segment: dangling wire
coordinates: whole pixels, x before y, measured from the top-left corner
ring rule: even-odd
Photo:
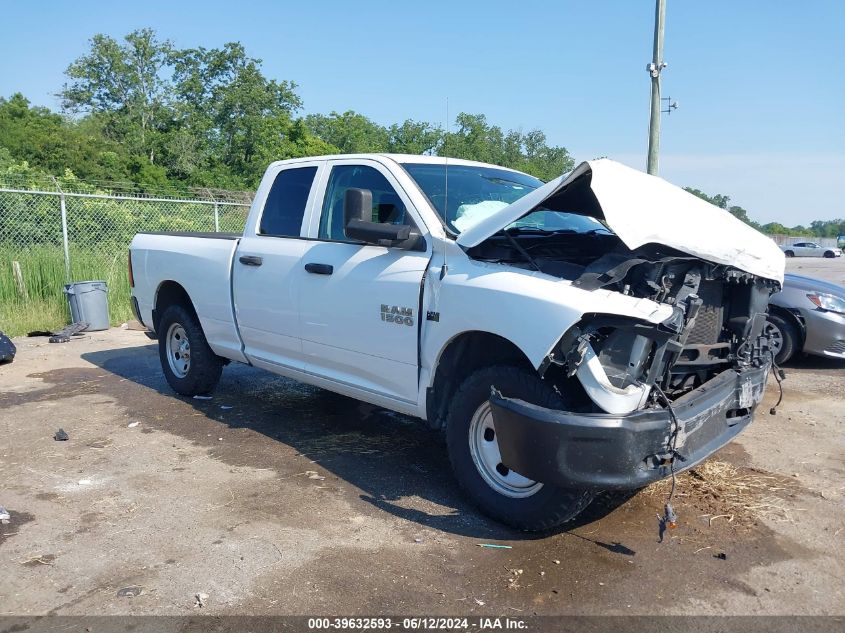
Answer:
[[[784,371],[776,363],[774,351],[770,350],[772,362],[771,368],[779,389],[779,396],[777,401],[773,407],[771,407],[769,411],[770,415],[776,415],[777,407],[781,404],[784,393],[782,383],[786,376]]]
[[[677,525],[677,516],[673,508],[672,503],[676,487],[676,475],[674,466],[677,453],[676,447],[680,426],[670,400],[659,386],[655,384],[654,388],[664,403],[669,413],[672,424],[672,428],[668,444],[668,448],[670,455],[671,488],[664,509],[664,516],[658,515],[659,527],[659,537],[661,543],[666,529],[674,529]]]

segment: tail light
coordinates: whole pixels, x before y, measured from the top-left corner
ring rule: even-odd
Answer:
[[[128,274],[129,284],[131,288],[134,288],[134,276],[133,271],[131,250],[128,255]]]

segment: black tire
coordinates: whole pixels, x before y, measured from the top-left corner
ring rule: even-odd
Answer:
[[[785,252],[785,257],[789,258],[794,257],[794,253],[792,250],[788,250],[786,251]]]
[[[833,258],[835,257],[835,253],[832,251],[826,251],[824,254],[824,258]]]
[[[165,310],[161,318],[158,329],[159,355],[163,371],[168,384],[178,393],[185,396],[204,395],[212,391],[218,383],[221,376],[224,361],[211,350],[196,316],[192,311],[181,305],[172,305]],[[184,377],[176,374],[168,359],[168,344],[171,328],[181,326],[189,345],[189,363]]]
[[[778,335],[781,341],[781,348],[775,356],[775,362],[779,365],[786,363],[795,353],[799,351],[800,339],[798,331],[794,324],[787,319],[777,314],[769,314],[767,317],[770,327],[774,329],[771,334]]]
[[[478,370],[465,379],[453,396],[448,410],[446,431],[448,452],[453,471],[461,487],[480,510],[491,518],[518,529],[528,531],[541,531],[554,528],[572,519],[587,507],[595,495],[587,490],[564,489],[545,483],[530,496],[519,498],[508,496],[498,491],[486,482],[472,456],[470,433],[473,416],[489,398],[491,386],[496,386],[504,395],[542,406],[561,408],[564,402],[548,383],[544,382],[535,374],[524,369],[508,366],[493,366]]]

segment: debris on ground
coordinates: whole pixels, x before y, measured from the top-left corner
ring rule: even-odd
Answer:
[[[493,544],[485,543],[480,543],[476,545],[483,548],[500,549],[512,549],[512,546],[508,545]]]
[[[310,471],[305,471],[306,476],[307,474],[308,479],[317,480],[325,480],[325,477],[320,475],[316,471],[312,471],[308,470]]]
[[[120,589],[117,593],[117,597],[126,597],[133,598],[139,596],[143,593],[143,588],[139,586],[129,586]]]
[[[517,589],[521,587],[519,583],[519,578],[523,573],[523,569],[508,569],[509,574],[508,581],[508,589]]]
[[[36,556],[29,559],[22,563],[23,566],[28,567],[36,567],[40,565],[52,566],[55,559],[55,555],[51,554],[45,554]]]
[[[791,521],[792,517],[784,500],[797,492],[796,482],[787,477],[744,466],[735,466],[725,461],[710,460],[677,476],[675,497],[697,503],[705,502],[719,510],[708,514],[711,526],[717,518],[741,524],[753,524],[758,518],[780,521]],[[642,493],[647,496],[665,496],[671,485],[671,480],[663,480],[648,487]]]
[[[80,485],[83,486],[92,484],[92,481],[89,479],[82,479],[78,481],[79,486]]]
[[[721,553],[714,554],[713,557],[720,560],[727,560],[727,554],[723,552],[719,552]]]
[[[27,334],[28,337],[48,336],[49,343],[66,343],[70,341],[73,336],[80,335],[83,330],[87,329],[89,324],[85,322],[77,322],[67,326],[61,330],[55,332],[51,331],[34,331]]]
[[[8,510],[4,507],[0,505],[0,523],[4,524],[8,524],[10,521],[10,514]]]
[[[132,421],[134,422],[130,422],[127,426],[129,428],[134,428],[138,426],[139,426],[140,422],[136,421]]]
[[[196,593],[195,596],[195,602],[196,600],[194,607],[201,608],[205,607],[207,602],[209,598],[208,594],[204,593]]]
[[[65,441],[69,440],[69,435],[61,428],[60,427],[54,435],[54,440],[57,441]]]
[[[16,347],[9,337],[5,335],[1,330],[0,332],[0,364],[12,362],[16,354]]]

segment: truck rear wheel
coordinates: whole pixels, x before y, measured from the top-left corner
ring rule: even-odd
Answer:
[[[565,489],[528,479],[509,469],[501,461],[489,400],[491,386],[495,386],[506,396],[520,399],[541,406],[559,408],[563,406],[563,401],[550,385],[531,372],[520,368],[508,366],[493,366],[478,370],[465,379],[452,398],[447,417],[447,446],[453,470],[460,485],[482,512],[499,521],[515,528],[528,531],[541,531],[556,527],[572,519],[588,506],[594,496],[587,490]]]
[[[179,394],[189,396],[206,394],[212,391],[218,383],[222,372],[223,362],[210,348],[195,314],[181,305],[172,305],[165,310],[158,327],[159,355],[165,377],[170,386]]]

